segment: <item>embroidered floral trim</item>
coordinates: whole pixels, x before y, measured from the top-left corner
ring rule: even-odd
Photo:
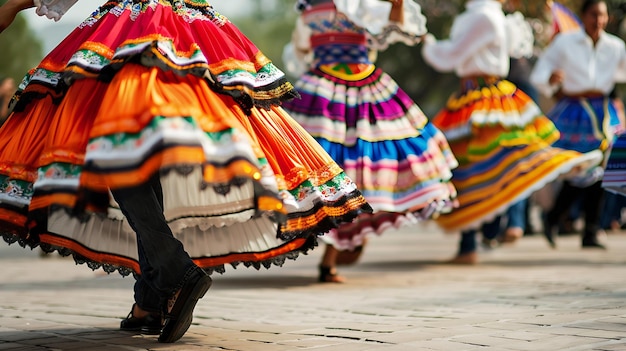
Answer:
[[[0,197],[7,197],[12,199],[16,202],[19,202],[26,205],[29,203],[32,198],[34,191],[32,183],[27,181],[12,179],[4,175],[0,175]]]

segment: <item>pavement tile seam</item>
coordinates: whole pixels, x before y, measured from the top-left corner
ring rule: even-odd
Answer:
[[[104,279],[82,269],[60,268],[65,262],[58,260],[51,263],[60,272],[52,279],[49,271],[41,268],[42,261],[10,260],[0,248],[0,259],[4,265],[24,272],[15,283],[0,286],[0,339],[7,345],[16,338],[26,349],[36,347],[21,338],[29,338],[30,333],[48,333],[51,338],[37,338],[51,348],[59,345],[105,351],[110,349],[163,351],[214,350],[248,351],[253,350],[292,351],[301,349],[350,351],[383,350],[462,350],[571,351],[596,349],[602,351],[626,350],[623,334],[626,323],[626,280],[623,275],[626,235],[611,237],[611,249],[605,253],[579,252],[576,238],[559,238],[559,251],[548,251],[541,237],[524,239],[516,246],[484,256],[483,264],[476,267],[455,268],[434,264],[433,253],[444,257],[453,253],[454,240],[443,243],[435,236],[379,237],[376,246],[369,248],[362,264],[342,269],[351,281],[343,286],[324,286],[311,283],[318,256],[305,257],[291,265],[258,274],[239,270],[236,274],[220,276],[210,298],[199,303],[193,326],[181,342],[171,345],[158,345],[153,337],[130,337],[115,331],[124,313],[120,312],[132,303],[132,280],[108,276]],[[14,278],[0,276],[0,282],[9,282]],[[415,245],[410,254],[404,253],[408,245]],[[452,340],[459,337],[464,343]]]

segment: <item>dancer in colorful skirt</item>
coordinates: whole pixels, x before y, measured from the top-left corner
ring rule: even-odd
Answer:
[[[519,16],[505,17],[500,0],[471,0],[466,3],[466,9],[453,22],[449,39],[438,41],[430,34],[425,38],[422,52],[426,61],[439,71],[454,71],[461,79],[461,89],[449,99],[445,108],[433,118],[433,123],[444,132],[460,165],[453,173],[452,181],[458,192],[459,208],[436,219],[437,223],[446,231],[461,231],[460,250],[451,263],[472,264],[477,262],[475,231],[483,225],[492,225],[508,208],[561,175],[600,161],[601,155],[597,153],[585,155],[578,152],[559,149],[549,146],[560,137],[558,131],[550,120],[545,117],[532,99],[510,82],[502,78],[508,74],[510,56],[523,54],[532,48],[532,33],[529,28],[522,25],[523,19]]]
[[[616,109],[609,95],[617,81],[623,81],[626,77],[626,51],[624,42],[619,38],[604,31],[609,19],[607,4],[601,0],[586,0],[582,5],[580,13],[583,29],[558,34],[548,46],[538,60],[531,76],[531,80],[544,95],[557,97],[558,101],[548,115],[562,134],[555,145],[562,148],[582,152],[595,150],[606,151],[613,141],[615,134],[622,130]],[[587,176],[575,182],[565,181],[557,196],[553,208],[547,212],[544,224],[545,235],[551,245],[555,246],[556,226],[560,218],[566,214],[571,205],[576,199],[583,198],[585,223],[582,240],[582,248],[604,248],[597,237],[603,192],[601,181],[603,173],[602,166],[597,166]]]
[[[76,261],[105,271],[136,275],[135,304],[120,328],[159,334],[159,342],[172,342],[181,338],[191,324],[193,309],[212,283],[206,272],[224,271],[224,264],[264,267],[281,264],[314,246],[316,236],[371,209],[353,183],[319,145],[278,106],[281,102],[298,96],[284,76],[236,27],[204,0],[112,0],[96,10],[26,75],[12,101],[12,113],[0,132],[0,230],[7,242],[73,255]],[[10,22],[20,10],[35,6],[37,13],[58,20],[76,0],[10,0],[0,8],[0,23]]]
[[[308,0],[299,2],[301,12],[292,41],[294,50],[301,56],[310,55],[309,70],[303,73],[295,85],[301,97],[283,105],[298,122],[312,135],[355,182],[375,211],[373,215],[361,215],[354,223],[345,224],[325,235],[326,250],[319,268],[321,282],[341,282],[345,279],[336,273],[337,256],[340,250],[350,250],[362,244],[367,234],[380,234],[389,229],[448,210],[454,205],[456,192],[450,182],[451,171],[457,164],[442,133],[434,127],[420,109],[392,78],[374,65],[371,55],[376,51],[385,49],[390,43],[401,41],[409,45],[418,43],[425,32],[426,21],[418,4],[411,0],[380,1],[376,0]]]

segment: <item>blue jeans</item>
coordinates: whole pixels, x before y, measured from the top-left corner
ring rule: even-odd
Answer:
[[[511,228],[515,227],[520,228],[524,231],[526,229],[527,219],[527,209],[528,201],[527,199],[523,199],[512,205],[508,209],[506,213],[507,217],[508,217],[507,228]]]
[[[506,228],[518,227],[524,230],[526,226],[526,209],[527,199],[523,199],[512,205],[508,208],[506,213],[508,221]],[[477,230],[471,229],[473,230],[462,231],[459,246],[459,255],[475,252],[477,248],[476,234]],[[495,239],[501,233],[501,226],[502,216],[498,216],[490,222],[484,223],[481,227],[482,234],[485,239],[491,240]]]
[[[477,248],[477,243],[476,238],[477,230],[471,229],[472,230],[461,231],[461,239],[459,245],[459,255],[468,253],[475,252]],[[484,223],[481,227],[482,232],[484,238],[489,239],[495,239],[499,232],[501,220],[501,216],[499,216],[490,222]]]
[[[604,202],[602,206],[602,210],[600,220],[600,227],[603,229],[611,229],[611,221],[621,221],[621,214],[622,208],[626,207],[626,197],[622,195],[606,191],[604,193]]]
[[[163,194],[159,177],[154,177],[145,183],[136,187],[112,191],[114,197],[137,237],[139,263],[141,274],[136,276],[136,281],[134,287],[134,298],[138,306],[144,310],[156,313],[160,312],[166,301],[189,279],[204,272],[196,266],[184,249],[182,243],[175,238],[165,219],[163,212]]]
[[[596,240],[597,231],[600,225],[600,212],[603,199],[604,191],[601,186],[601,180],[585,188],[573,186],[569,181],[564,181],[563,185],[556,198],[554,205],[546,214],[546,218],[547,222],[553,225],[557,224],[562,218],[566,214],[570,211],[570,207],[580,201],[581,209],[584,214],[585,224],[583,234],[583,241],[592,241]]]

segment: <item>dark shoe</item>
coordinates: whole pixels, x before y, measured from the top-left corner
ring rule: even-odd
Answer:
[[[606,247],[602,244],[600,243],[598,239],[598,235],[600,231],[594,228],[586,229],[588,228],[586,228],[583,233],[582,242],[582,248],[584,249],[588,248],[593,249],[601,249],[606,250]]]
[[[548,243],[552,249],[556,249],[556,243],[555,238],[557,234],[557,231],[556,224],[548,220],[546,215],[544,219],[543,218],[544,232],[544,236],[548,242]]]
[[[337,274],[336,270],[337,269],[333,267],[329,267],[319,266],[319,271],[320,273],[319,278],[319,282],[326,283],[343,283],[345,282],[345,278]]]
[[[602,244],[597,241],[597,239],[584,239],[582,242],[582,248],[585,249],[599,249],[606,250],[606,247]]]
[[[606,250],[606,247],[603,245],[597,242],[587,242],[582,244],[582,248],[585,249],[599,249]]]
[[[143,334],[154,335],[160,334],[161,330],[161,317],[158,315],[150,314],[142,318],[138,318],[133,316],[133,312],[135,305],[133,303],[133,307],[127,317],[120,322],[120,330],[124,331],[139,332]]]
[[[190,326],[192,322],[193,312],[198,300],[203,297],[212,284],[212,279],[202,271],[199,277],[189,279],[182,287],[179,291],[176,296],[170,299],[170,303],[174,299],[171,309],[165,314],[165,319],[163,327],[159,337],[158,341],[162,343],[171,343],[177,341],[183,336]]]

